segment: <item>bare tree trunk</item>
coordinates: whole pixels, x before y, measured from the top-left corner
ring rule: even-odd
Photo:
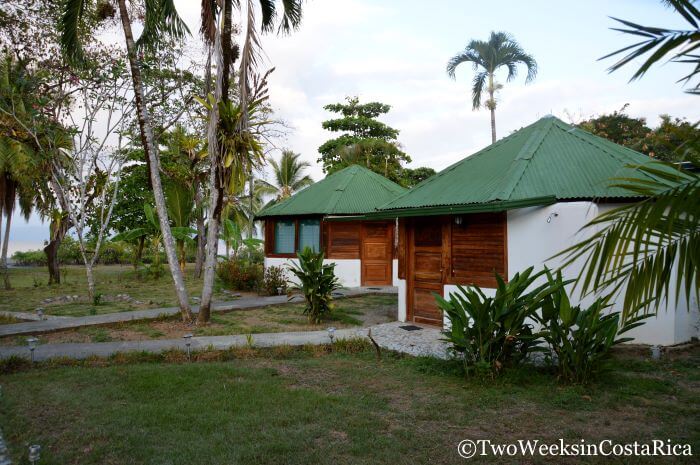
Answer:
[[[58,221],[52,220],[50,228],[51,232],[51,237],[48,243],[43,249],[47,259],[47,263],[49,274],[49,284],[61,284],[60,266],[58,256],[58,250],[70,227],[70,222],[68,218],[62,217]]]
[[[96,294],[96,287],[95,283],[93,265],[91,261],[87,261],[85,264],[87,281],[88,283],[88,293],[90,300],[94,302]]]
[[[493,74],[489,74],[489,89],[488,89],[490,97],[488,107],[490,111],[492,140],[492,143],[495,143],[497,139],[496,134],[495,110],[496,106],[496,102],[494,96],[495,91],[493,78]]]
[[[150,177],[165,250],[174,284],[183,321],[188,322],[192,321],[192,314],[189,301],[189,297],[185,284],[183,274],[179,267],[178,259],[168,218],[160,175],[158,153],[144,98],[144,89],[136,53],[137,53],[127,9],[126,0],[118,0],[121,21],[125,37],[134,90],[134,95],[143,147],[150,165]]]

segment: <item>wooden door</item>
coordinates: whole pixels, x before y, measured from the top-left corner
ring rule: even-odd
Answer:
[[[392,284],[393,235],[393,225],[389,222],[363,222],[361,229],[361,284],[364,286],[388,286]]]
[[[443,295],[443,232],[442,219],[437,217],[413,220],[408,229],[408,242],[409,248],[407,278],[407,301],[408,319],[415,322],[442,326],[443,318],[433,294]]]

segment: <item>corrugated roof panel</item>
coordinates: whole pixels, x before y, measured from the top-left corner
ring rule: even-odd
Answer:
[[[288,199],[264,209],[255,216],[259,217],[320,214],[325,215],[343,215],[362,214],[374,211],[380,206],[392,200],[406,191],[403,187],[368,169],[358,165],[353,165],[330,175],[316,183],[296,193]]]
[[[625,164],[641,164],[651,160],[647,156],[575,128],[552,116],[547,116],[451,166],[380,208],[381,211],[464,205],[499,202],[518,202],[539,198],[568,199],[634,197],[633,193],[611,186],[611,178],[631,175],[632,171]]]

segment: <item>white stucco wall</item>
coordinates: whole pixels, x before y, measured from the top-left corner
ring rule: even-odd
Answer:
[[[325,259],[324,263],[336,263],[335,272],[342,286],[347,287],[356,287],[360,286],[361,280],[361,261],[358,259]],[[298,259],[282,258],[274,258],[266,257],[264,261],[264,266],[286,266],[292,262],[298,262]],[[291,273],[287,273],[290,281],[294,281],[294,277]]]
[[[579,229],[598,214],[617,206],[608,204],[600,205],[590,202],[563,202],[544,207],[532,207],[509,211],[507,216],[508,226],[508,278],[532,265],[539,270],[545,265],[553,269],[560,265],[562,259],[549,259],[554,255],[584,238]],[[693,337],[700,337],[700,312],[697,301],[692,300],[689,312],[688,307],[683,301],[678,304],[674,300],[661,306],[656,316],[648,319],[645,324],[625,335],[635,338],[635,343],[669,345],[687,341]],[[399,284],[399,319],[406,322],[406,281],[395,279]],[[587,306],[594,300],[594,296],[580,297],[579,292],[570,290],[572,303]],[[565,270],[565,278],[572,278],[577,276],[583,263],[574,263]],[[445,285],[443,291],[446,298],[458,288],[453,285]],[[494,289],[482,289],[488,295],[493,295]],[[619,306],[614,306],[611,311],[620,310]]]

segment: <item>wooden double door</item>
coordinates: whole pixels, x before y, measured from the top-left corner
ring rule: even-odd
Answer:
[[[444,270],[443,259],[443,223],[440,217],[430,217],[411,220],[406,239],[408,247],[407,260],[407,309],[409,321],[434,325],[442,326],[443,322],[442,313],[437,304],[434,294],[443,295]]]
[[[361,284],[364,286],[388,286],[392,284],[392,270],[394,231],[393,222],[382,221],[380,222],[362,222],[360,234],[361,240]]]

